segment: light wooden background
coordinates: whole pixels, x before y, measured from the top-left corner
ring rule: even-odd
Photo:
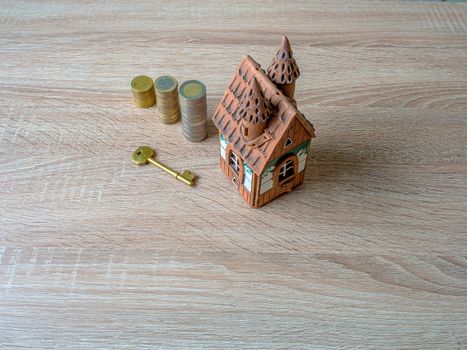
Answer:
[[[351,1],[286,1],[251,3],[240,1],[0,1],[0,348],[115,349],[133,348],[162,349],[467,349],[467,222],[466,218],[467,44],[467,5],[458,3]],[[158,123],[156,109],[140,110],[131,105],[129,83],[136,74],[173,74],[178,80],[201,79],[207,84],[211,115],[243,54],[250,54],[265,67],[272,60],[283,34],[289,35],[302,75],[297,83],[298,105],[317,130],[304,185],[260,210],[250,210],[218,169],[219,145],[211,123],[209,140],[196,145],[184,140],[178,125],[166,126]],[[176,169],[191,169],[199,175],[198,188],[190,188],[154,168],[133,166],[129,155],[141,144],[154,146],[160,159]]]

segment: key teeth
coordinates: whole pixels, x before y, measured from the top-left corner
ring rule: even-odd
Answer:
[[[187,179],[187,180],[192,181],[196,178],[196,175],[192,172],[188,170],[184,170],[182,176]]]

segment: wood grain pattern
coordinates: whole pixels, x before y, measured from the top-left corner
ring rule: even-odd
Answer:
[[[464,349],[467,345],[467,196],[466,183],[467,163],[467,4],[453,3],[373,1],[243,2],[82,1],[2,1],[0,17],[0,348],[23,348],[300,349],[364,348],[369,349]],[[219,147],[215,127],[210,123],[208,140],[196,145],[185,140],[178,125],[166,126],[158,123],[156,109],[140,110],[132,106],[129,82],[133,76],[172,74],[179,80],[199,79],[207,83],[208,111],[211,115],[243,54],[250,54],[265,68],[273,58],[282,35],[288,35],[302,74],[297,83],[297,102],[317,130],[303,185],[261,209],[250,210],[219,169]],[[141,144],[153,145],[162,161],[176,169],[191,169],[200,175],[198,188],[191,189],[155,169],[132,166],[130,153]]]

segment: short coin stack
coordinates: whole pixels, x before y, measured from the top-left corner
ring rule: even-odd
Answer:
[[[179,90],[180,94],[180,102],[182,113],[182,130],[185,136],[189,141],[196,142],[204,140],[207,136],[207,112],[206,89],[204,84],[196,80],[190,80],[185,82],[181,85]]]
[[[159,115],[160,121],[165,124],[173,124],[177,122],[180,118],[180,107],[178,97],[178,83],[176,79],[170,76],[161,76],[155,80],[155,91],[157,99],[157,104]]]
[[[148,108],[154,105],[156,101],[156,97],[153,82],[151,78],[143,75],[134,78],[131,83],[134,104],[138,107],[143,108]]]

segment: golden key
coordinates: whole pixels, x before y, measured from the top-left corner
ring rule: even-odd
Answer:
[[[171,169],[162,163],[154,159],[155,155],[155,151],[151,147],[147,146],[139,146],[132,155],[132,159],[135,164],[140,165],[144,165],[148,163],[148,162],[163,170],[179,180],[190,186],[192,186],[196,177],[195,174],[188,170],[183,171],[181,174]]]

